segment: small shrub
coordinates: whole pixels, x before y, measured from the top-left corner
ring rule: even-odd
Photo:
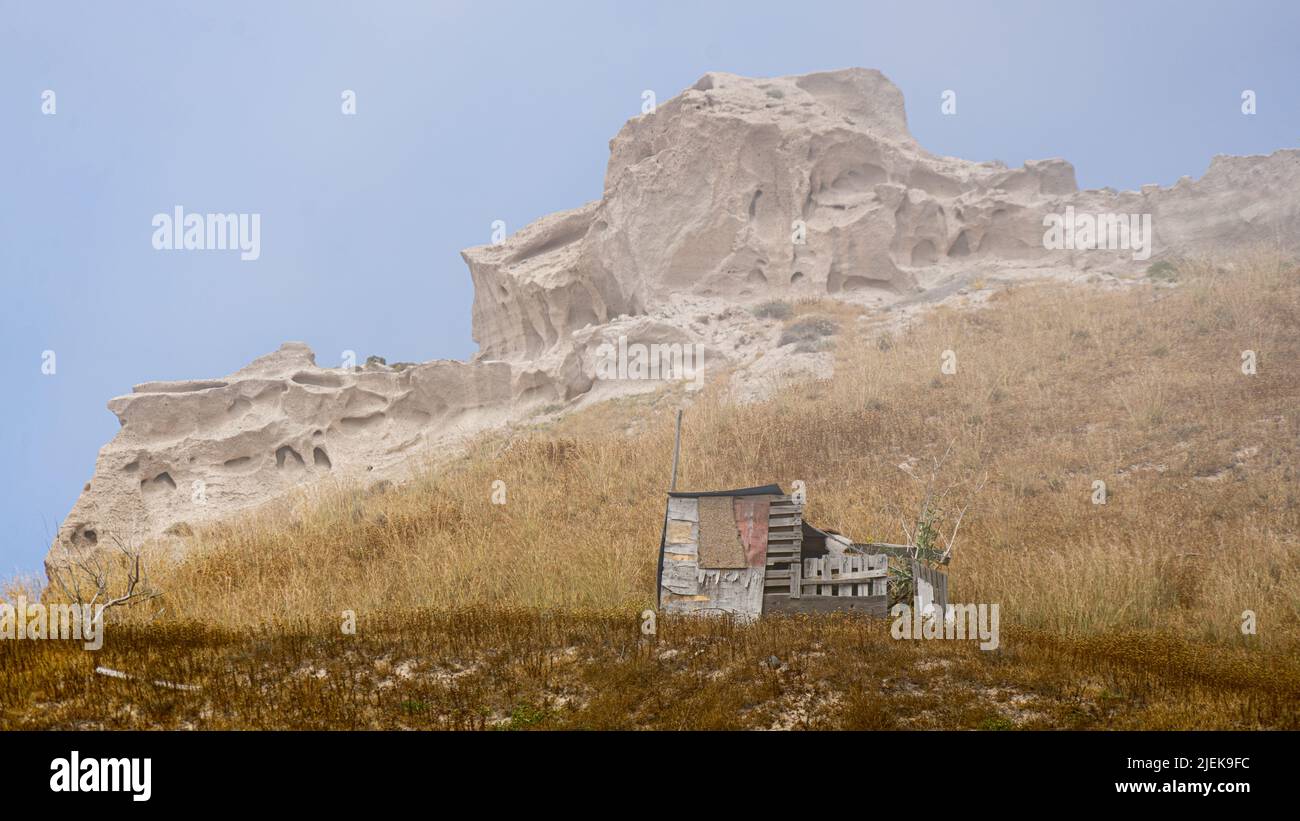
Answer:
[[[805,340],[795,343],[793,350],[797,353],[818,353],[832,348],[834,344],[832,339],[823,339],[813,340]]]
[[[515,707],[511,712],[508,723],[504,725],[505,729],[514,730],[524,729],[541,724],[547,720],[550,715],[548,711],[530,704],[522,704]]]
[[[1147,270],[1147,276],[1152,279],[1170,281],[1177,279],[1177,269],[1174,264],[1166,260],[1160,260],[1150,265]]]
[[[754,316],[761,319],[772,319],[781,320],[788,319],[793,313],[791,306],[786,302],[779,300],[772,300],[760,304],[752,310]]]
[[[778,342],[779,346],[809,342],[815,343],[828,336],[835,334],[838,329],[834,322],[824,317],[807,317],[795,322],[784,330]]]

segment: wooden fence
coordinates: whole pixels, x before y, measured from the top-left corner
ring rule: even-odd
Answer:
[[[888,557],[882,554],[869,555],[810,558],[802,561],[802,568],[793,565],[790,583],[790,597],[796,599],[806,596],[881,596],[887,594],[888,568]]]
[[[914,609],[923,613],[932,603],[937,609],[939,618],[945,617],[948,604],[947,573],[941,569],[913,559],[910,564],[913,582]]]

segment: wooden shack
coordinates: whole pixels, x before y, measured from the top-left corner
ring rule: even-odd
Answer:
[[[700,492],[669,492],[659,555],[658,602],[663,612],[685,614],[719,613],[750,620],[766,613],[851,611],[884,617],[888,610],[889,552],[871,552],[871,545],[856,544],[834,532],[816,528],[803,521],[803,503],[774,484],[731,490]]]

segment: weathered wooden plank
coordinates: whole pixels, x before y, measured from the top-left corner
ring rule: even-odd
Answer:
[[[942,613],[946,611],[948,605],[947,586],[947,573],[942,569],[912,560],[911,565],[913,580],[913,607],[923,612],[927,606],[932,604]]]
[[[789,573],[790,579],[790,587],[789,596],[793,599],[800,599],[802,587],[800,564],[796,563],[791,565]]]
[[[666,534],[666,543],[670,545],[691,545],[691,552],[695,552],[695,545],[698,539],[696,524],[689,521],[669,519]]]
[[[811,573],[805,572],[805,578],[811,583],[834,584],[857,582],[887,577],[888,573],[887,569],[863,571],[857,573],[838,575],[832,577],[818,576],[814,577]]]
[[[668,515],[670,519],[676,519],[694,522],[698,522],[698,500],[693,498],[669,498],[668,503]]]
[[[698,569],[694,561],[684,562],[665,561],[663,566],[661,584],[664,589],[672,593],[680,595],[693,595],[700,593],[700,584],[698,578]]]
[[[825,565],[825,557],[818,558],[806,559],[802,571],[803,574],[815,582],[824,579],[827,572]],[[814,595],[827,595],[831,592],[830,588],[824,585],[814,584],[813,589]]]
[[[845,612],[883,618],[888,616],[888,596],[859,597],[855,596],[816,597],[794,598],[783,593],[766,593],[763,598],[763,613],[822,613]]]
[[[831,580],[847,580],[857,578],[874,578],[888,572],[887,557],[883,556],[825,556],[825,557],[805,559],[804,576],[815,577]]]
[[[667,593],[663,598],[665,612],[688,614],[724,613],[747,619],[756,617],[761,613],[764,590],[762,568],[728,569],[697,569],[693,580],[695,588],[683,585],[674,590],[670,585],[670,576],[666,567],[664,583]]]

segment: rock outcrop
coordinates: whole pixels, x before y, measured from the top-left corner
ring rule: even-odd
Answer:
[[[122,425],[118,435],[99,453],[94,476],[62,526],[50,560],[59,560],[62,548],[95,548],[112,536],[129,539],[188,532],[191,527],[262,503],[304,483],[334,475],[363,482],[370,476],[394,477],[410,467],[409,459],[429,446],[447,440],[462,423],[477,428],[504,420],[512,403],[512,372],[509,364],[436,361],[400,369],[373,362],[355,369],[317,368],[312,351],[303,343],[289,343],[223,379],[145,383],[108,404]]]
[[[919,147],[907,130],[902,94],[877,71],[849,70],[763,81],[714,72],[651,113],[630,120],[613,140],[602,200],[532,224],[502,244],[463,251],[475,283],[474,332],[484,357],[510,359],[534,358],[586,324],[601,324],[620,314],[639,314],[681,292],[741,299],[765,295],[821,295],[875,289],[892,295],[916,288],[914,269],[985,248],[1007,255],[1041,251],[1041,229],[1029,224],[1017,233],[1007,212],[1025,210],[1044,197],[1075,192],[1073,168],[1061,161],[1031,163],[1020,169],[934,157]]]
[[[848,70],[760,80],[713,72],[651,113],[631,119],[613,140],[602,200],[535,222],[502,244],[463,251],[475,284],[474,333],[483,357],[526,361],[567,340],[572,331],[625,314],[644,314],[683,292],[738,300],[793,296],[881,296],[882,301],[929,286],[958,270],[1004,266],[1091,267],[1132,263],[1132,254],[1044,248],[1044,216],[1069,208],[1096,213],[1152,214],[1154,249],[1191,251],[1250,241],[1296,242],[1300,151],[1282,151],[1269,157],[1217,158],[1203,180],[1183,180],[1169,190],[1150,185],[1139,192],[1078,192],[1073,166],[1060,159],[1027,162],[1021,169],[936,156],[922,149],[908,132],[902,94],[880,71]]]
[[[1045,241],[1045,217],[1068,212],[1151,215],[1150,258],[1266,243],[1290,252],[1300,251],[1300,150],[1283,150],[1266,157],[1216,157],[1203,178],[1134,192],[1078,191],[1072,166],[1060,158],[1027,162],[1022,168],[936,156],[919,146],[908,131],[902,93],[878,71],[853,69],[761,80],[714,72],[652,112],[629,120],[612,142],[602,199],[528,225],[502,243],[463,251],[475,288],[472,329],[481,349],[470,363],[440,361],[393,369],[375,361],[357,369],[320,369],[304,344],[292,343],[227,377],[209,381],[147,383],[108,403],[123,427],[99,455],[94,476],[59,531],[46,566],[69,550],[94,549],[109,535],[134,539],[186,532],[191,526],[248,509],[322,477],[401,479],[420,454],[462,436],[551,408],[647,388],[646,383],[607,385],[598,378],[598,354],[617,342],[702,345],[711,357],[738,365],[731,384],[830,367],[828,354],[778,350],[779,329],[735,305],[774,298],[829,297],[884,307],[943,297],[975,274],[1034,276],[1103,271],[1140,273],[1149,262],[1126,249],[1051,248]]]

